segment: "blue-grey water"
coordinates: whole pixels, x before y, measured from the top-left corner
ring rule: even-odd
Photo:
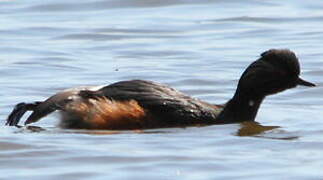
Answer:
[[[1,0],[0,6],[0,179],[93,179],[97,180],[112,179],[168,179],[206,180],[213,179],[243,179],[250,180],[295,179],[323,179],[323,96],[322,91],[323,77],[323,1],[279,0],[87,0],[80,1],[74,0],[27,0]],[[16,103],[42,100],[60,90],[81,85],[107,84],[121,80],[144,79],[165,83],[190,95],[212,103],[225,103],[233,94],[239,77],[248,64],[259,57],[260,53],[271,48],[289,48],[297,53],[302,67],[302,77],[318,84],[315,88],[299,87],[267,98],[262,105],[257,117],[262,126],[280,126],[280,128],[258,132],[242,131],[244,125],[237,124],[200,127],[161,129],[138,132],[128,131],[114,132],[100,131],[64,130],[57,127],[58,116],[53,114],[32,125],[45,128],[45,131],[35,132],[31,130],[4,126],[6,118]]]

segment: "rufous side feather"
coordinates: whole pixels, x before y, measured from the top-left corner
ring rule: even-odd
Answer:
[[[79,124],[80,128],[93,129],[141,129],[148,119],[147,113],[145,111],[135,100],[123,101],[116,101],[105,98],[100,98],[98,99],[91,99],[87,100],[73,101],[67,104],[63,112],[63,119],[61,125],[68,128],[69,124]]]

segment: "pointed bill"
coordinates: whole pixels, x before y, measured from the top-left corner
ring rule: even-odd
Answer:
[[[316,85],[310,82],[304,80],[300,78],[299,78],[297,82],[298,85],[307,86],[312,87],[316,86]]]

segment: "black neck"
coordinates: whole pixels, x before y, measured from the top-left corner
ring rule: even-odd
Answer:
[[[237,91],[232,99],[228,101],[228,102],[223,110],[219,115],[216,120],[219,123],[236,123],[246,121],[254,121],[255,118],[261,103],[265,96],[261,96],[255,97],[254,94],[248,93],[242,93],[238,91]]]

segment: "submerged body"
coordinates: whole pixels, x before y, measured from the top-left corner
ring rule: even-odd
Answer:
[[[219,105],[213,105],[191,97],[165,85],[149,81],[140,80],[124,81],[119,82],[103,87],[89,87],[77,88],[66,90],[55,95],[42,102],[28,103],[19,103],[8,118],[7,125],[17,125],[24,113],[29,110],[33,111],[24,124],[36,122],[41,118],[56,110],[60,110],[62,114],[60,126],[64,128],[103,129],[115,130],[159,128],[232,123],[247,121],[254,121],[256,115],[262,101],[268,95],[277,93],[290,88],[296,87],[297,85],[314,86],[314,84],[305,81],[299,78],[300,70],[298,60],[293,52],[286,50],[274,50],[264,52],[259,59],[251,64],[241,76],[237,89],[233,97],[225,106]]]

